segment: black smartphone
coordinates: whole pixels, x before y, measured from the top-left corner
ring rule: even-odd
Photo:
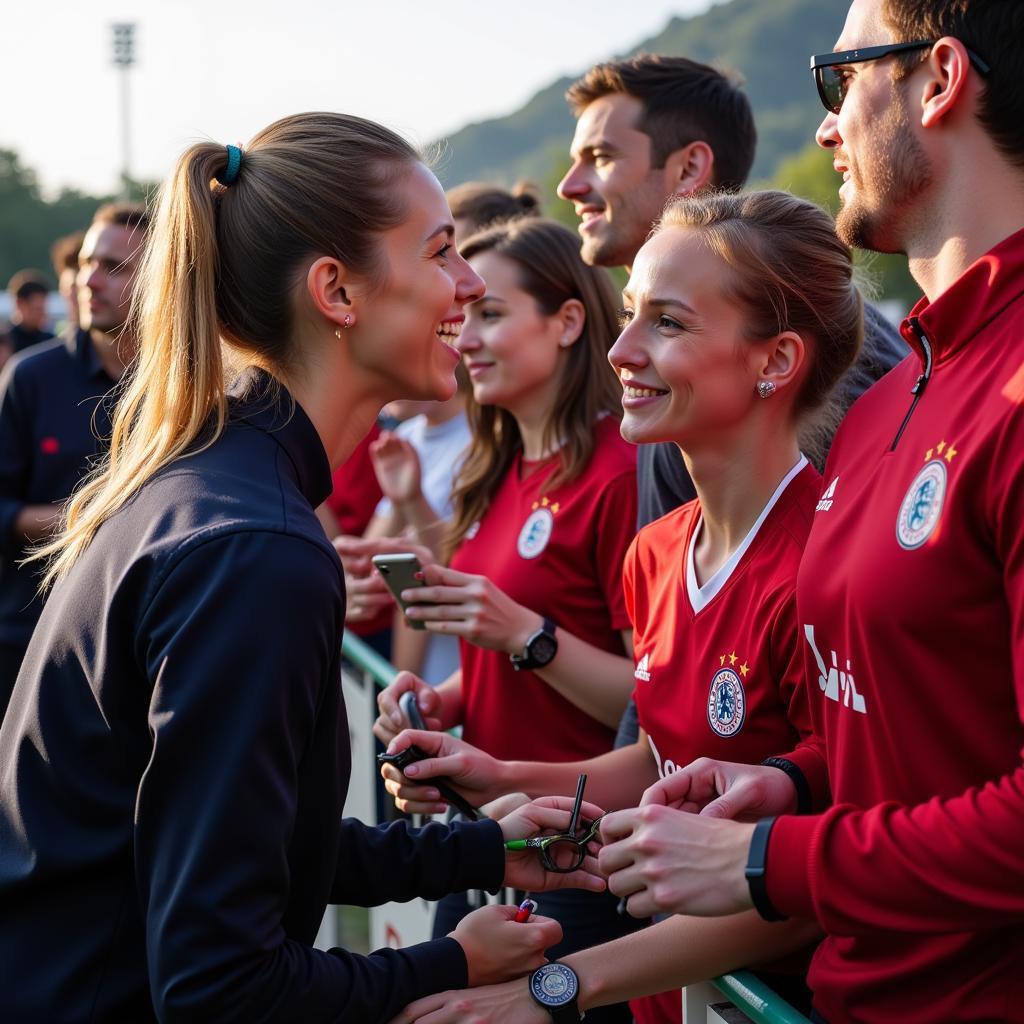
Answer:
[[[425,731],[428,727],[420,711],[415,693],[411,691],[407,691],[399,698],[399,707],[412,728]]]
[[[417,556],[412,553],[389,553],[374,555],[371,560],[383,579],[388,588],[403,611],[407,611],[408,605],[400,597],[401,592],[408,589],[425,585],[422,580],[416,578],[416,574],[421,572],[422,568]],[[406,615],[406,621],[411,628],[423,630],[427,627],[422,621],[410,620]]]

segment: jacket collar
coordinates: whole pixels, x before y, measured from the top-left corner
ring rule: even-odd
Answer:
[[[316,508],[331,494],[333,484],[330,464],[322,442],[311,420],[283,384],[261,369],[249,368],[229,387],[230,420],[243,421],[269,434],[285,452],[294,468],[298,485],[312,507]]]
[[[89,378],[100,376],[112,384],[117,384],[107,373],[100,360],[94,344],[88,331],[80,328],[69,331],[64,337],[64,341],[69,353],[81,366]]]
[[[920,337],[922,332],[931,344],[931,357],[936,365],[949,359],[1010,305],[1024,294],[1024,228],[1009,236],[970,266],[950,287],[931,302],[922,297],[901,325],[901,334],[914,351],[923,359],[927,359]]]

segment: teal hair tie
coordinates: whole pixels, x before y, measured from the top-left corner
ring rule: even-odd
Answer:
[[[218,177],[218,181],[225,186],[229,186],[237,179],[240,169],[242,157],[242,152],[239,147],[232,145],[227,145],[226,148],[228,156],[228,160],[226,169],[222,175]]]

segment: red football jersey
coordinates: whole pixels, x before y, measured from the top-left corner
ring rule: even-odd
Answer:
[[[617,421],[609,416],[595,426],[597,444],[589,464],[578,478],[549,491],[546,484],[557,467],[557,456],[539,463],[526,463],[517,456],[483,518],[455,553],[451,567],[465,572],[484,575],[517,602],[552,620],[557,627],[602,650],[624,655],[620,631],[630,628],[622,588],[622,561],[636,528],[636,449],[620,438]],[[559,761],[585,759],[612,749],[615,731],[584,713],[531,671],[514,671],[507,654],[460,642],[465,739],[498,758]]]
[[[370,444],[380,436],[381,430],[375,422],[369,433],[355,448],[349,458],[334,471],[332,493],[326,500],[327,505],[335,516],[342,534],[361,535],[369,523],[382,496],[369,451]]]
[[[854,405],[835,438],[799,579],[799,618],[816,737],[827,762],[806,747],[792,756],[819,793],[826,764],[835,806],[821,816],[780,816],[771,834],[768,856],[768,895],[781,913],[818,919],[829,933],[817,952],[809,978],[817,1011],[828,1021],[1024,1021],[1024,544],[1024,229],[1001,242],[930,303],[921,301],[901,329],[914,351]]]
[[[760,521],[728,564],[699,589],[692,573],[692,549],[701,517],[699,500],[692,501],[642,529],[631,548],[625,564],[626,597],[633,623],[637,682],[634,694],[640,723],[647,735],[662,778],[701,756],[753,764],[788,749],[810,728],[806,692],[802,685],[803,649],[797,626],[795,594],[797,570],[820,489],[820,475],[804,460],[781,484]]]

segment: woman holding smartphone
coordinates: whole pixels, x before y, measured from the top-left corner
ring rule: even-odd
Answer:
[[[341,817],[349,771],[348,730],[338,684],[345,601],[341,565],[313,512],[330,490],[331,474],[369,429],[382,405],[398,397],[443,399],[452,395],[462,309],[482,294],[482,281],[453,248],[453,225],[440,185],[406,142],[380,125],[342,114],[312,113],[281,119],[241,148],[202,144],[188,149],[165,185],[146,249],[136,307],[141,348],[115,413],[109,455],[70,501],[63,533],[40,552],[51,593],[28,650],[0,736],[0,1017],[5,1021],[385,1021],[411,998],[445,986],[514,977],[538,963],[561,930],[553,921],[514,922],[507,908],[487,908],[436,942],[361,956],[311,948],[327,901],[370,904],[481,886],[562,884],[522,857],[507,858],[502,841],[568,821],[569,799],[526,806],[502,821],[410,832],[404,823],[378,830]],[[574,884],[601,889],[600,880],[581,870]]]
[[[414,742],[439,756],[408,768],[419,788],[390,771],[388,787],[406,809],[433,806],[429,777],[447,775],[470,800],[483,802],[506,792],[558,792],[582,771],[589,773],[588,794],[607,808],[636,806],[648,785],[704,755],[756,763],[786,750],[809,730],[801,632],[796,615],[795,588],[800,557],[822,489],[820,477],[801,452],[801,438],[856,355],[862,334],[862,309],[849,250],[838,241],[828,214],[783,192],[681,199],[667,208],[653,236],[640,251],[624,296],[623,330],[609,356],[622,384],[623,436],[636,443],[672,441],[680,447],[699,497],[641,530],[625,561],[625,589],[634,630],[636,699],[642,732],[638,743],[588,761],[565,765],[495,759],[451,737],[413,731],[393,743],[393,750]],[[779,960],[814,937],[814,927],[798,922],[772,926],[753,913],[725,919],[672,918],[634,936],[574,955],[565,961],[579,976],[581,1008],[676,987],[752,963],[770,962],[771,981],[792,995],[803,964]],[[466,1002],[484,1020],[542,1020],[523,983],[513,983]],[[644,1020],[679,1020],[679,992],[637,1010]],[[422,1001],[400,1019],[414,1020],[447,1002],[440,996]],[[430,1017],[431,1024],[455,1019],[448,1009]],[[421,707],[433,711],[430,694],[420,691]]]
[[[460,637],[461,669],[433,692],[438,696],[426,709],[437,727],[462,726],[464,737],[498,758],[523,757],[563,762],[577,761],[609,751],[632,684],[629,623],[621,586],[621,561],[635,531],[635,451],[619,437],[619,388],[606,360],[616,330],[614,295],[607,273],[582,263],[578,236],[554,222],[532,219],[509,222],[467,239],[460,251],[486,282],[485,293],[467,307],[467,318],[456,343],[474,387],[468,410],[474,436],[455,489],[449,564],[424,566],[425,587],[409,590],[409,618],[437,634]],[[541,912],[558,917],[566,931],[566,948],[578,948],[631,929],[607,895],[568,893],[540,899]],[[467,900],[451,896],[439,904],[434,934],[444,934],[468,907]],[[385,702],[426,684],[405,672],[386,693]],[[381,718],[374,729],[385,743],[401,728],[399,719]],[[624,1009],[605,1012],[608,1020],[629,1019]],[[575,775],[561,790],[568,796],[576,791]]]

